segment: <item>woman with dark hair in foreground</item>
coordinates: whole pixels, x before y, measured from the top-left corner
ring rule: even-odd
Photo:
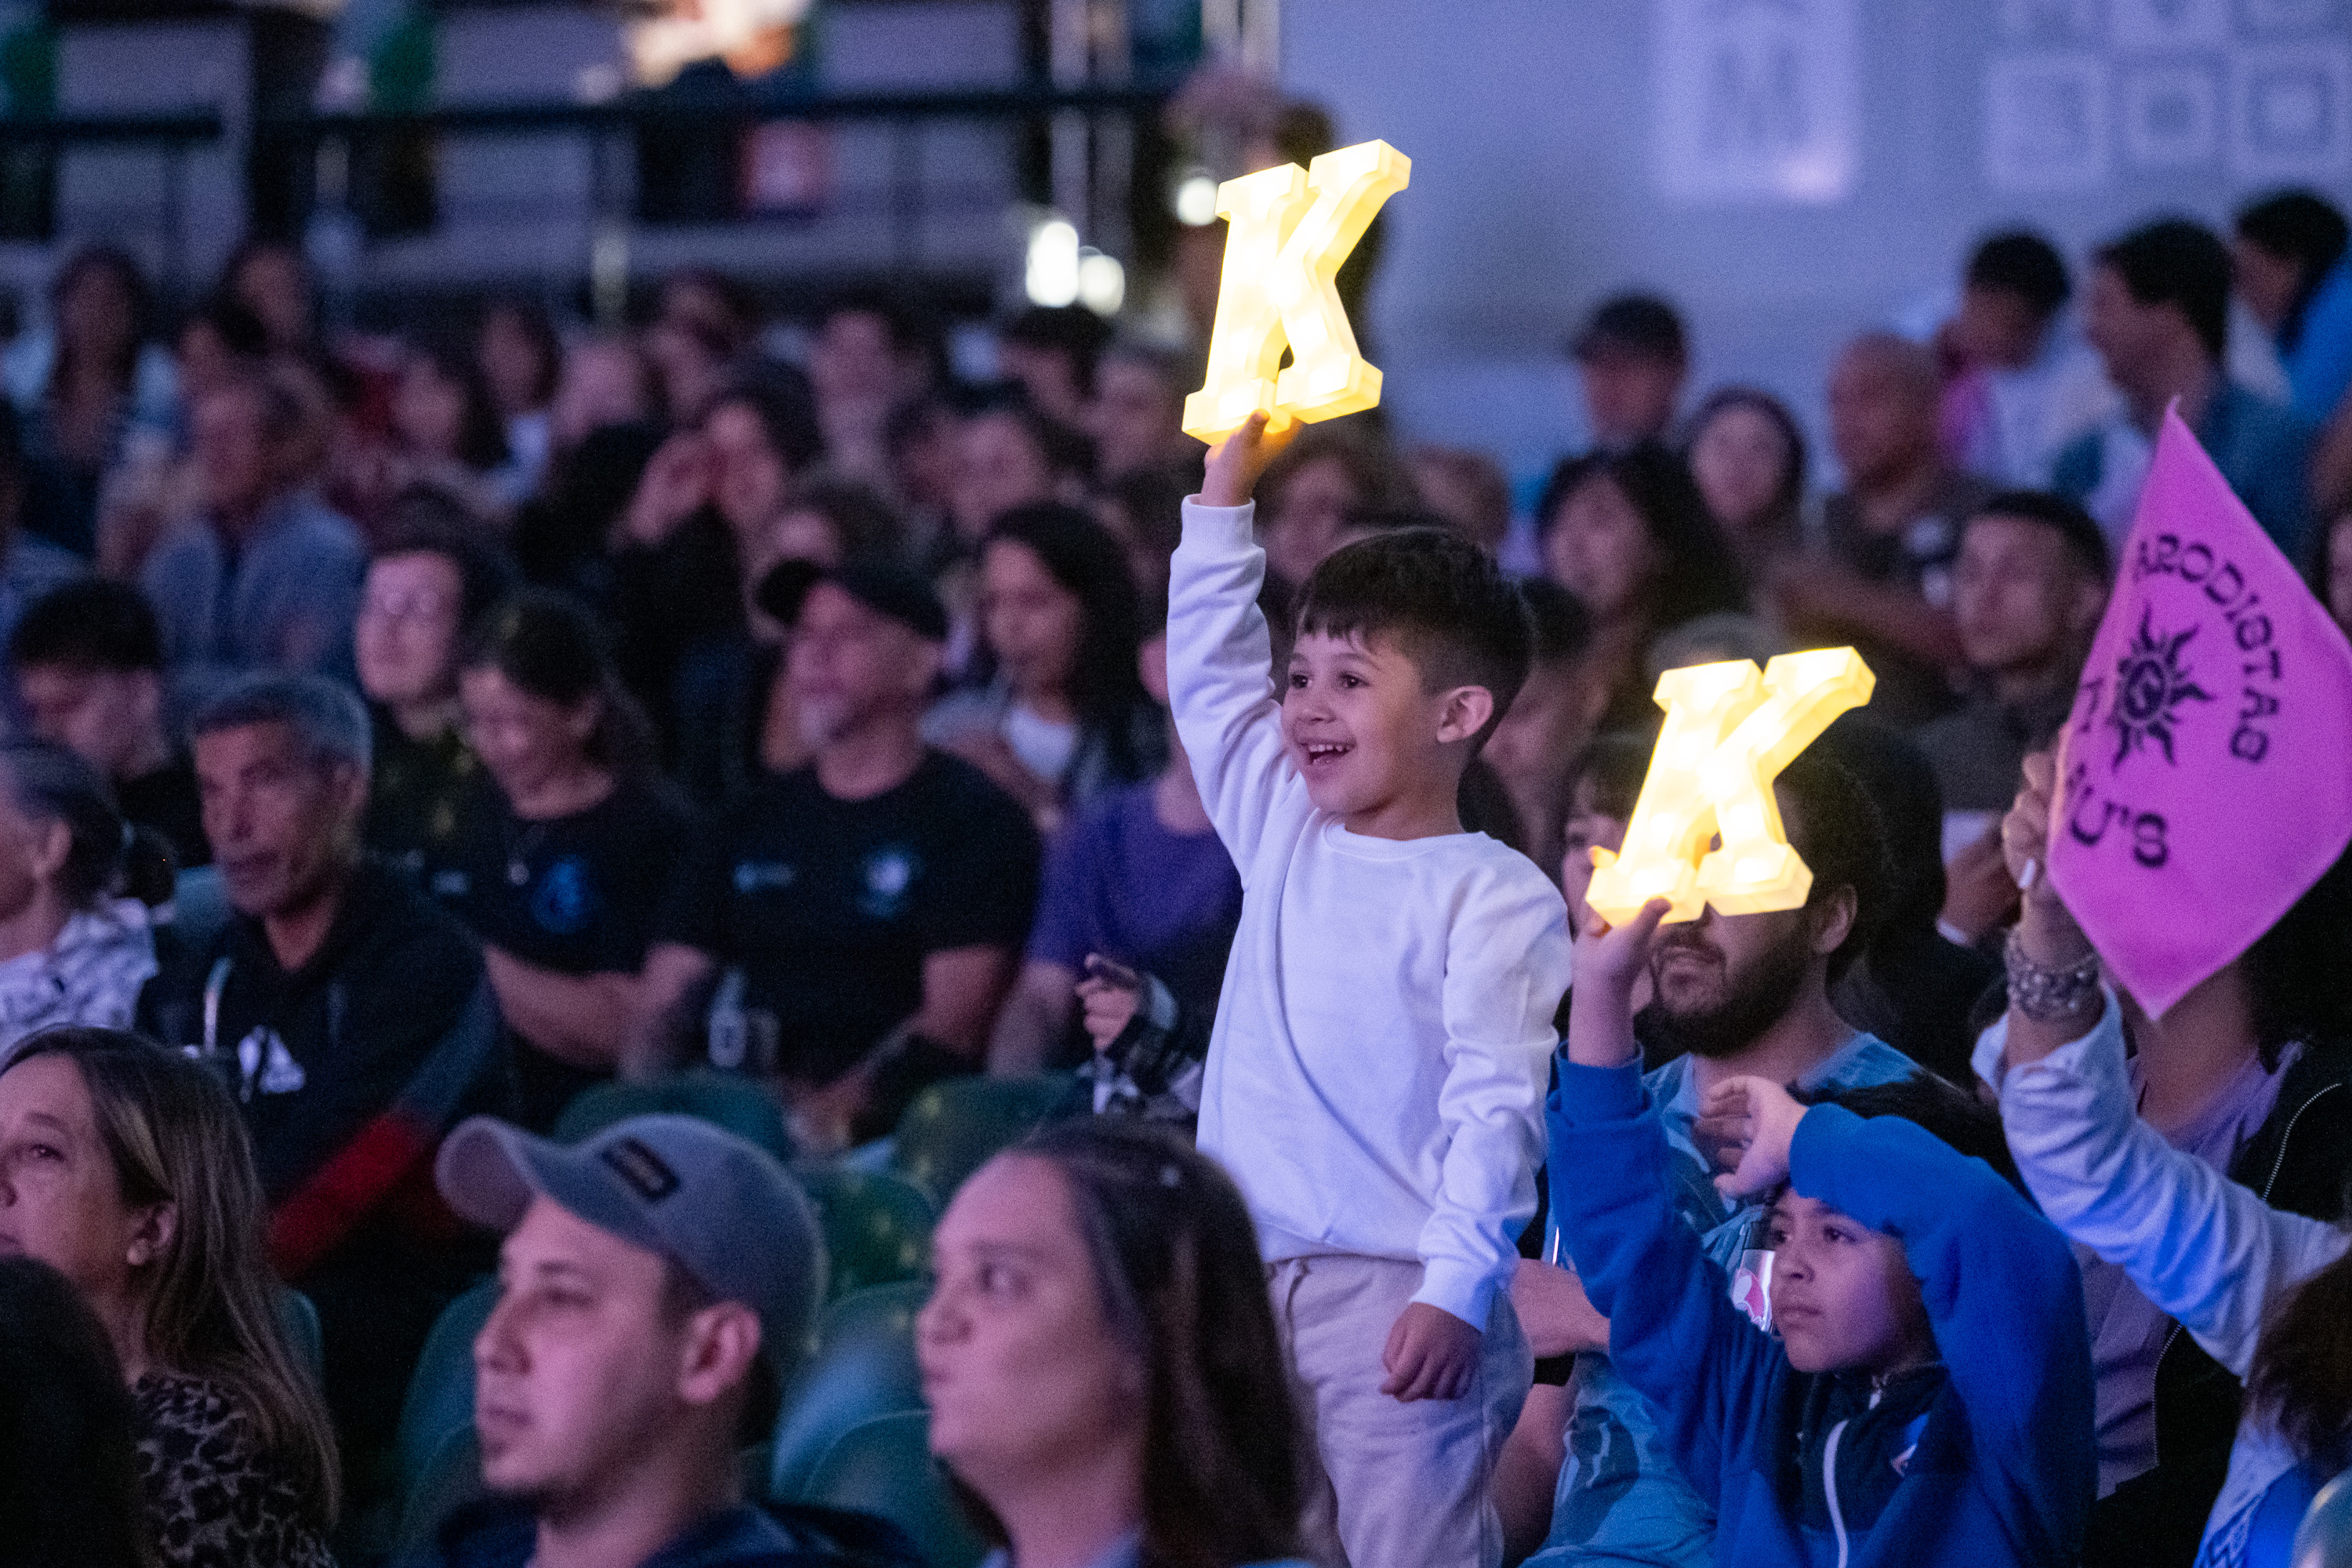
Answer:
[[[933,1241],[939,1287],[917,1324],[933,1450],[949,1468],[982,1529],[1001,1548],[989,1568],[1235,1568],[1296,1554],[1301,1499],[1298,1430],[1251,1223],[1238,1191],[1222,1171],[1177,1136],[1150,1125],[1098,1119],[1054,1125],[982,1168],[952,1201]]]

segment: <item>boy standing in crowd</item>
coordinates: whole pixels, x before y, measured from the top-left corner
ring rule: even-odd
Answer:
[[[1277,1318],[1323,1462],[1307,1527],[1321,1556],[1369,1568],[1494,1567],[1503,1553],[1490,1472],[1527,1390],[1532,1363],[1507,1291],[1517,1233],[1530,1215],[1549,1022],[1569,977],[1562,899],[1530,861],[1459,824],[1460,777],[1526,678],[1530,631],[1516,592],[1476,548],[1451,535],[1416,530],[1383,534],[1335,552],[1307,583],[1280,703],[1271,699],[1269,631],[1256,604],[1265,560],[1253,540],[1252,488],[1275,447],[1260,413],[1214,452],[1172,562],[1170,664],[1174,715],[1211,816],[1243,875],[1245,897],[1206,1068],[1199,1143],[1230,1168],[1248,1195],[1269,1267]]]

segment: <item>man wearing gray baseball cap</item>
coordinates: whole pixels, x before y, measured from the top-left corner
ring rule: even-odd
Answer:
[[[842,1521],[772,1517],[742,1502],[737,1449],[767,1435],[782,1379],[801,1355],[824,1292],[825,1259],[811,1203],[774,1159],[739,1137],[693,1118],[656,1115],[622,1121],[569,1147],[484,1116],[465,1121],[445,1140],[435,1168],[441,1194],[467,1220],[503,1232],[499,1302],[475,1343],[476,1418],[487,1499],[457,1510],[419,1568],[813,1568],[863,1560],[828,1527]]]

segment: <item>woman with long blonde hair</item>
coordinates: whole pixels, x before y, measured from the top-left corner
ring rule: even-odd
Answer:
[[[335,1442],[320,1394],[286,1338],[263,1246],[263,1201],[245,1128],[225,1087],[207,1067],[121,1030],[67,1026],[31,1037],[0,1071],[0,1252],[33,1256],[73,1282],[106,1330],[139,1411],[141,1463],[158,1561],[164,1568],[218,1563],[250,1568],[325,1568],[339,1490]]]

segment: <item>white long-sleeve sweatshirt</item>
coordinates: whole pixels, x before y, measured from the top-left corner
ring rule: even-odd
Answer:
[[[1565,904],[1559,893],[1526,858],[1480,833],[1396,841],[1356,835],[1314,805],[1285,748],[1266,626],[1256,605],[1265,561],[1253,538],[1254,506],[1213,509],[1188,499],[1172,568],[1168,659],[1173,714],[1211,818],[1242,875],[1245,897],[1216,1016],[1203,1087],[1198,1143],[1225,1165],[1247,1196],[1268,1260],[1336,1252],[1423,1263],[1416,1298],[1483,1329],[1516,1260],[1515,1235],[1533,1213],[1533,1172],[1542,1156],[1541,1110],[1555,1010],[1570,979]]]

